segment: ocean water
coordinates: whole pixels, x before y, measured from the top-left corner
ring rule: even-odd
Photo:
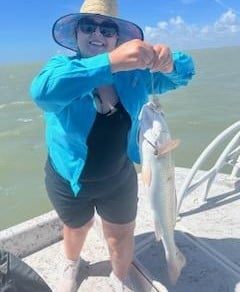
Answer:
[[[0,230],[46,212],[52,209],[47,197],[44,186],[44,174],[43,169],[46,156],[44,137],[44,125],[41,111],[33,104],[29,95],[29,86],[32,79],[44,64],[37,63],[35,64],[22,64],[0,65],[0,171]],[[174,153],[175,165],[181,167],[191,167],[204,149],[219,133],[240,119],[240,61],[239,57],[240,47],[232,47],[189,51],[196,64],[196,75],[188,86],[163,95],[161,101],[173,137],[181,139],[181,144]],[[202,168],[207,169],[213,164],[218,154],[217,152]]]

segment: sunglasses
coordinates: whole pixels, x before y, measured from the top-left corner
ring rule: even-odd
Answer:
[[[78,27],[82,33],[87,34],[91,34],[95,32],[97,28],[98,27],[99,27],[100,33],[105,37],[110,38],[118,34],[118,26],[112,21],[103,21],[102,23],[98,23],[91,19],[87,18],[81,18],[78,23]]]

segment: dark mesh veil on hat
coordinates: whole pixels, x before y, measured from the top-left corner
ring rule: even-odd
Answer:
[[[84,17],[89,16],[95,15],[100,17],[104,19],[109,19],[116,23],[118,27],[118,45],[130,40],[135,39],[139,39],[143,40],[143,34],[142,29],[135,24],[131,22],[118,18],[118,14],[117,5],[115,0],[85,0],[80,10],[80,13],[75,13],[66,15],[58,19],[54,24],[52,30],[52,34],[54,39],[59,45],[74,51],[78,52],[78,49],[76,37],[76,31],[77,25],[80,19]]]

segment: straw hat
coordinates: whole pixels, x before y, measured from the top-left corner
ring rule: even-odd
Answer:
[[[113,17],[118,17],[118,9],[116,1],[112,0],[85,0],[80,10],[81,13],[88,13],[99,14],[108,16]]]
[[[54,39],[59,45],[74,51],[78,52],[78,49],[76,37],[76,30],[79,20],[84,17],[89,16],[95,15],[102,18],[104,20],[109,19],[116,23],[118,27],[118,45],[130,40],[135,39],[139,39],[143,40],[143,33],[140,27],[133,23],[122,19],[118,18],[118,9],[117,4],[115,0],[85,0],[83,4],[80,9],[80,13],[75,13],[66,15],[58,19],[54,24],[52,30],[52,34]]]

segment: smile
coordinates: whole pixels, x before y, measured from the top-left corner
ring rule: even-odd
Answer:
[[[104,43],[99,41],[89,41],[89,44],[95,46],[100,47],[104,47]]]

